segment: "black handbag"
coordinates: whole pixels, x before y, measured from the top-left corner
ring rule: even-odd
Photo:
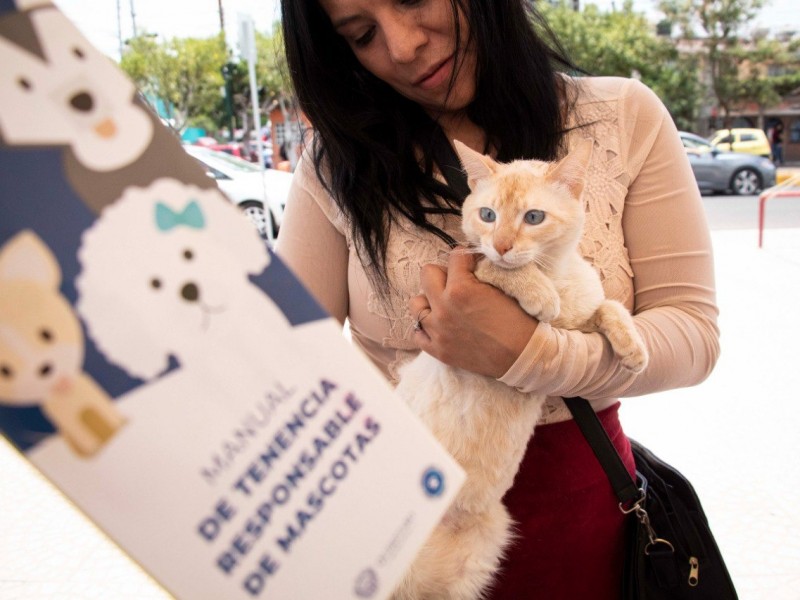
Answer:
[[[635,516],[635,521],[630,526],[623,584],[622,600],[737,600],[737,594],[697,494],[689,481],[679,472],[636,441],[630,440],[636,467],[636,482],[630,475],[590,404],[584,398],[564,398],[576,422],[608,476],[622,512]]]

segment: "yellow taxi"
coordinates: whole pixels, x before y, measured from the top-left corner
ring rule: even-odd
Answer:
[[[771,159],[771,146],[764,131],[756,128],[732,128],[728,129],[717,130],[710,138],[711,144],[722,150],[756,155]]]

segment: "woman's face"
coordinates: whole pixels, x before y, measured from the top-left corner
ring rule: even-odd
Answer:
[[[456,29],[450,0],[318,0],[329,17],[336,32],[346,40],[358,61],[370,72],[407,98],[419,104],[430,113],[437,115],[461,110],[472,101],[475,91],[475,52],[467,47],[468,25],[463,13],[458,12],[460,41],[458,55],[455,54],[456,42]],[[456,65],[460,65],[452,90],[447,96],[451,78]]]

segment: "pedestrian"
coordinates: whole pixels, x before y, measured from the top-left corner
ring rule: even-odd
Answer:
[[[632,79],[580,77],[529,0],[283,0],[282,19],[288,65],[300,104],[313,126],[313,135],[297,168],[276,250],[327,310],[342,323],[348,320],[353,341],[393,384],[400,364],[422,350],[450,365],[492,377],[521,390],[548,395],[546,408],[512,487],[504,498],[519,534],[505,557],[491,597],[612,600],[620,598],[626,523],[606,477],[571,418],[561,398],[580,395],[589,399],[631,472],[634,461],[618,417],[619,399],[697,384],[711,373],[719,352],[712,255],[709,232],[698,189],[675,126],[662,103],[646,86]],[[590,138],[594,147],[584,197],[587,215],[581,250],[600,273],[607,296],[625,303],[650,353],[650,365],[638,376],[622,368],[602,335],[556,329],[529,316],[512,299],[474,277],[474,255],[448,252],[460,236],[459,196],[444,183],[433,157],[432,132],[438,125],[447,136],[502,161],[520,158],[557,159],[580,140]],[[412,326],[422,310],[425,315],[422,328]]]
[[[784,164],[783,153],[783,123],[779,121],[774,126],[771,131],[770,140],[773,157],[773,161],[776,165],[780,165]]]
[[[292,172],[292,167],[291,162],[288,155],[288,146],[286,142],[282,142],[279,147],[279,156],[278,160],[275,165],[275,169],[287,172]]]

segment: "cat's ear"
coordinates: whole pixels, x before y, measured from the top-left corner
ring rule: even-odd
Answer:
[[[579,199],[582,193],[587,175],[587,171],[593,148],[593,142],[589,139],[583,139],[576,144],[569,152],[547,175],[547,180],[556,183],[560,183],[568,188],[569,191],[574,198]]]
[[[490,176],[497,170],[497,163],[489,157],[479,153],[457,140],[453,140],[453,144],[456,151],[467,174],[467,182],[470,189],[474,191],[474,186],[477,182]]]

